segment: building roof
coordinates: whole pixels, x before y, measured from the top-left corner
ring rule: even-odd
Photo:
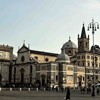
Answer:
[[[81,38],[86,38],[86,34],[84,24],[83,25],[81,34]]]
[[[68,55],[66,54],[64,53],[66,52],[63,52],[57,56],[56,62],[70,62],[70,59]]]
[[[41,51],[34,50],[30,50],[29,48],[25,46],[25,44],[23,44],[23,45],[18,51],[18,52],[23,48],[24,48],[28,51],[30,51],[30,53],[38,54],[43,55],[45,55],[57,57],[59,55],[57,53],[53,53]]]
[[[70,39],[69,37],[69,41],[65,43],[62,47],[62,49],[73,48],[77,48],[77,47]]]
[[[34,50],[30,50],[30,53],[38,54],[51,56],[57,57],[59,55],[56,53],[52,53],[41,51]]]
[[[23,48],[25,48],[28,52],[29,50],[29,48],[24,45],[26,44],[21,45],[23,46],[18,50],[18,52]]]

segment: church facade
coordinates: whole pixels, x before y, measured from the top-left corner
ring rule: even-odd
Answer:
[[[59,54],[44,52],[40,51],[30,50],[30,48],[26,47],[24,43],[23,45],[18,51],[18,55],[16,59],[13,64],[12,69],[12,78],[11,83],[15,84],[19,85],[18,84],[22,85],[29,84],[35,84],[33,83],[39,84],[40,87],[44,87],[46,85],[63,85],[64,87],[71,86],[69,87],[74,87],[79,86],[79,85],[81,81],[81,85],[82,85],[86,84],[84,82],[85,73],[84,75],[84,67],[82,67],[75,65],[71,64],[70,59],[70,57],[63,51]]]
[[[13,57],[13,47],[5,47],[1,46],[0,57],[4,55],[1,54],[5,54],[4,58],[0,60],[1,67],[0,68],[0,83],[3,84],[3,82],[10,84],[25,86],[31,84],[38,84],[39,87],[43,87],[47,85],[51,86],[52,85],[57,85],[66,87],[68,86],[72,87],[85,86],[89,86],[93,83],[93,79],[94,77],[95,83],[96,83],[100,82],[100,47],[97,45],[91,47],[91,49],[89,49],[89,39],[90,41],[89,34],[87,37],[86,33],[84,24],[83,23],[82,29],[81,36],[78,35],[78,47],[72,42],[70,38],[69,39],[62,47],[61,49],[61,53],[59,54],[41,51],[33,50],[31,50],[29,46],[27,47],[24,42],[22,46],[19,50],[18,49],[17,56],[14,60]],[[94,60],[95,62],[93,63],[93,47],[95,51],[94,54]],[[93,65],[94,63],[94,68],[93,70]],[[94,72],[94,76],[93,76],[93,72]],[[2,65],[3,63],[3,67]]]

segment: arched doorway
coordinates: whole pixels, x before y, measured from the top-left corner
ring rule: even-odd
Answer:
[[[82,85],[82,76],[80,74],[78,77],[78,86],[81,87]]]
[[[43,74],[41,75],[42,85],[43,86],[45,86],[45,80],[46,76],[47,75]]]
[[[20,69],[21,75],[21,84],[25,83],[24,82],[24,74],[25,70],[22,68]]]

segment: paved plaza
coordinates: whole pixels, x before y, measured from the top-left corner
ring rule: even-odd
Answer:
[[[0,91],[0,100],[64,100],[64,98],[66,94],[65,90],[64,92],[58,91],[59,92],[53,91],[46,91],[48,90],[44,91],[42,90],[36,91],[37,90],[32,91],[34,90],[29,91],[25,90],[24,91],[20,91],[16,90],[15,92],[15,90],[11,91],[7,90],[4,90]],[[100,100],[100,95],[96,95],[95,97],[91,97],[91,94],[86,94],[86,92],[83,96],[82,92],[81,94],[79,90],[71,90],[71,100]]]

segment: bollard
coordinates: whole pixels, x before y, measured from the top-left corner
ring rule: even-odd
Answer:
[[[44,90],[45,92],[45,87]]]
[[[30,88],[28,88],[28,91],[30,91]]]
[[[67,87],[66,98],[66,100],[70,100],[70,89],[71,88]]]
[[[38,91],[38,88],[35,89]]]
[[[0,90],[1,92],[1,88],[0,86]]]
[[[51,90],[52,92],[52,88],[51,86]]]
[[[10,91],[12,91],[12,88],[10,88]]]
[[[20,88],[20,91],[22,91],[22,88]]]
[[[58,86],[58,90],[59,92],[59,88]]]

